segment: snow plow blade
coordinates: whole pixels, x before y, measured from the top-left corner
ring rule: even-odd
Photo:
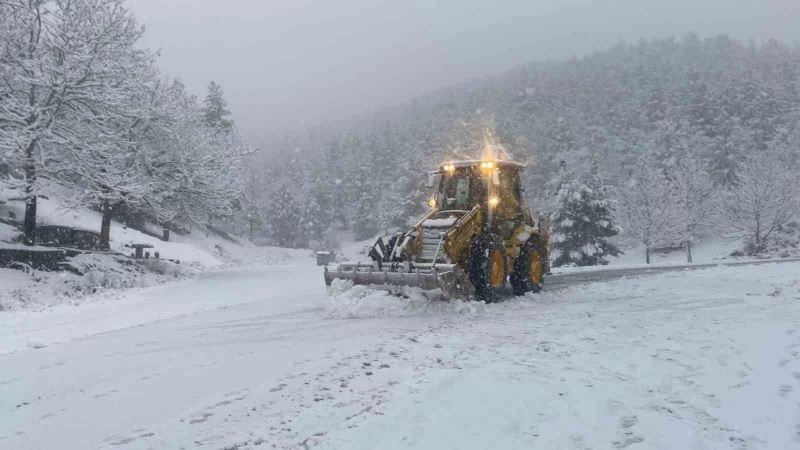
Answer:
[[[455,265],[449,264],[401,263],[386,265],[378,270],[374,265],[352,264],[345,263],[331,269],[325,266],[324,274],[326,285],[330,286],[335,279],[350,280],[355,285],[366,285],[382,289],[391,290],[398,287],[412,287],[419,288],[425,291],[440,289],[445,299],[458,296],[459,287],[456,282]]]

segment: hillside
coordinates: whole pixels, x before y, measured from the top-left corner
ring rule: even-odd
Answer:
[[[245,239],[230,240],[213,233],[208,233],[195,229],[186,234],[172,233],[169,243],[112,220],[110,237],[111,253],[85,253],[70,258],[67,263],[81,275],[68,271],[55,272],[26,268],[24,263],[15,269],[0,267],[0,278],[3,288],[0,292],[0,309],[40,309],[63,303],[76,303],[106,300],[118,296],[120,289],[137,288],[239,266],[272,264],[289,260],[291,254],[281,249],[257,247]],[[56,225],[96,232],[100,231],[101,213],[85,208],[68,208],[55,198],[40,198],[38,206],[39,225]],[[42,246],[26,247],[19,243],[21,232],[14,219],[22,216],[25,204],[16,197],[11,189],[4,189],[0,209],[0,249],[49,250]],[[147,249],[152,257],[158,251],[160,260],[136,260],[129,258],[133,252],[129,244],[149,244],[153,248]]]
[[[333,222],[363,237],[405,223],[409,217],[424,211],[425,191],[420,187],[426,171],[443,160],[477,155],[485,142],[501,144],[516,159],[530,164],[524,184],[534,212],[554,212],[561,160],[580,177],[587,172],[590,161],[595,160],[613,197],[619,200],[637,162],[646,154],[665,167],[677,161],[696,161],[719,187],[735,186],[738,173],[749,157],[767,152],[787,152],[789,161],[796,164],[798,152],[797,124],[800,112],[800,50],[775,41],[760,45],[738,41],[723,35],[704,39],[692,34],[679,39],[643,40],[634,44],[622,44],[580,59],[528,63],[506,73],[453,87],[374,114],[354,119],[351,132],[328,133],[317,129],[278,143],[257,167],[249,190],[260,193],[262,213],[272,240],[292,246],[305,246]],[[302,152],[318,152],[321,157],[301,158]]]

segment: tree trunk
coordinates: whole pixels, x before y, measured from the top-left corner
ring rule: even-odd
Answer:
[[[762,244],[760,220],[760,216],[756,214],[755,227],[755,240],[754,245],[755,243],[754,250],[755,254],[758,254],[762,252]]]
[[[650,249],[648,245],[646,248],[646,264],[650,264]]]
[[[100,234],[100,240],[99,245],[101,249],[106,250],[110,250],[110,236],[111,218],[112,208],[108,200],[105,200],[103,204],[102,217],[101,227]]]
[[[24,166],[25,182],[25,192],[26,204],[24,221],[23,226],[23,241],[25,245],[31,246],[35,245],[35,237],[37,213],[36,177],[36,169],[33,157],[33,153],[35,142],[31,142],[25,152],[25,162]]]
[[[691,242],[689,241],[686,242],[687,256],[687,262],[691,264],[692,262],[693,264],[691,249]]]

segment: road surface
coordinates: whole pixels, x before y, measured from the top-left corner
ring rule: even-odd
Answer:
[[[283,448],[626,448],[796,448],[800,443],[800,362],[800,308],[799,263],[750,268],[717,268],[553,289],[574,282],[586,283],[609,274],[584,273],[551,277],[553,291],[492,305],[455,303],[412,307],[384,294],[349,291],[328,299],[319,268],[304,264],[233,271],[143,290],[118,302],[0,319],[0,401],[0,449]],[[612,271],[615,277],[642,274],[628,269]]]

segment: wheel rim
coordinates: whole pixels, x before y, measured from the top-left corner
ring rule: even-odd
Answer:
[[[530,257],[529,272],[530,277],[532,282],[539,284],[541,280],[543,272],[543,268],[541,259],[540,255],[538,251],[532,252]]]
[[[490,283],[493,288],[498,288],[502,286],[505,274],[504,261],[503,255],[500,250],[496,250],[491,253],[489,263],[489,279]]]

